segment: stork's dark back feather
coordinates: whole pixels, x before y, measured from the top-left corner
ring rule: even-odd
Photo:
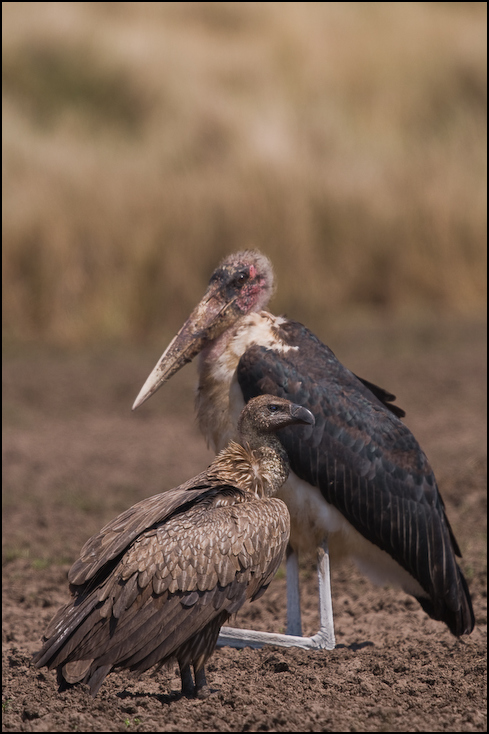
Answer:
[[[400,418],[405,417],[406,413],[402,408],[392,402],[397,399],[395,395],[391,393],[371,382],[363,378],[354,375],[360,382],[372,392],[375,397],[379,400],[395,415]]]

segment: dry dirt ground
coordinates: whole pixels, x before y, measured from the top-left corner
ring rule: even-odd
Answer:
[[[51,617],[68,596],[66,573],[86,539],[110,519],[140,499],[176,485],[200,471],[211,458],[194,423],[192,389],[196,368],[188,366],[139,411],[131,415],[131,404],[165,343],[139,353],[55,354],[42,349],[26,353],[7,349],[4,359],[3,654],[3,730],[8,731],[480,731],[486,730],[486,544],[485,327],[481,324],[437,325],[404,331],[393,326],[350,334],[330,344],[351,370],[394,391],[407,413],[406,419],[433,464],[452,525],[464,555],[461,561],[473,598],[477,626],[471,637],[459,640],[423,613],[416,601],[396,590],[375,588],[348,565],[333,569],[333,598],[338,645],[334,652],[274,648],[215,651],[207,670],[212,695],[203,701],[179,697],[179,678],[173,665],[155,676],[110,675],[94,700],[83,685],[58,695],[53,672],[33,668],[29,662]],[[285,622],[285,578],[281,571],[263,598],[239,612],[237,625],[280,631]],[[302,559],[302,603],[306,635],[317,631],[317,594],[313,562]]]

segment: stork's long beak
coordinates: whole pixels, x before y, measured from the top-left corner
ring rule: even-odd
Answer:
[[[180,369],[189,362],[203,349],[205,345],[225,331],[237,316],[234,306],[235,299],[227,300],[223,297],[219,284],[209,286],[204,296],[167,348],[144,384],[133,405],[132,410],[136,409],[152,396],[156,391]]]

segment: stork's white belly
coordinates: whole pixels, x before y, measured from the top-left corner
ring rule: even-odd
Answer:
[[[289,510],[291,523],[290,542],[293,549],[298,552],[313,553],[327,535],[332,564],[346,557],[351,558],[363,574],[376,584],[398,586],[408,593],[417,596],[427,596],[417,581],[388,554],[369,541],[356,530],[337,509],[325,500],[319,489],[300,479],[292,471],[287,481],[279,490],[278,495],[286,504]]]

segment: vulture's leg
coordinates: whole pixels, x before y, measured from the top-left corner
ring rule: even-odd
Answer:
[[[299,570],[298,555],[288,544],[286,556],[286,578],[287,600],[287,621],[286,634],[298,636],[302,636],[301,612],[300,607]]]
[[[183,665],[179,664],[180,672],[182,684],[182,695],[188,697],[193,697],[195,694],[195,688],[189,664]]]
[[[195,680],[195,696],[200,699],[207,698],[210,694],[210,690],[207,684],[205,673],[205,667],[203,666],[197,670],[194,666]]]

